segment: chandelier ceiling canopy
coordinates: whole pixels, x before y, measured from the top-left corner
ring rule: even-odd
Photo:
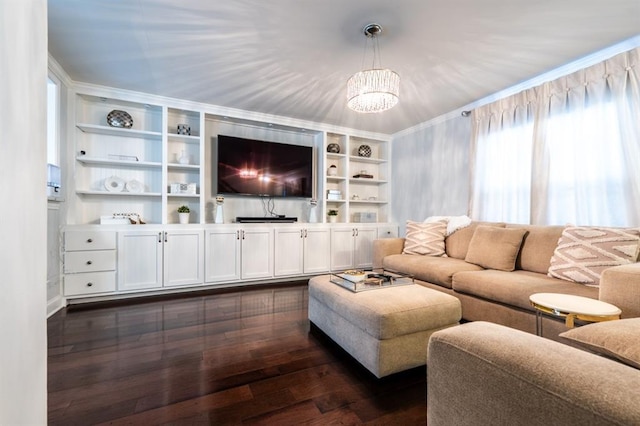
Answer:
[[[382,68],[381,63],[379,47],[377,37],[382,31],[382,27],[378,24],[372,23],[364,27],[363,32],[366,37],[366,45],[371,40],[373,55],[371,68],[355,73],[347,82],[347,104],[349,108],[357,112],[366,113],[375,113],[385,111],[392,108],[398,103],[399,97],[399,92],[400,78],[397,73],[389,69]],[[367,48],[365,44],[365,57]]]

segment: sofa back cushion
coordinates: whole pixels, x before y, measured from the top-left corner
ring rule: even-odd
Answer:
[[[493,269],[505,271],[513,271],[515,268],[516,260],[519,253],[523,238],[527,231],[521,228],[504,228],[488,226],[478,226],[475,231],[470,243],[465,261],[471,263],[481,266],[488,269]]]
[[[507,224],[506,228],[515,228],[524,229],[528,231],[523,240],[519,255],[516,261],[516,269],[525,270],[538,273],[547,274],[554,251],[563,232],[564,226],[519,225],[513,224]]]
[[[467,227],[457,230],[445,238],[445,250],[447,256],[463,260],[465,259],[468,251],[470,241],[473,236],[476,229],[479,225],[485,225],[504,228],[506,224],[505,223],[483,222],[476,222],[474,221]]]

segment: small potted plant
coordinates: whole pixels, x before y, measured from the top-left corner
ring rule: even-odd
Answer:
[[[187,224],[189,223],[190,209],[187,205],[182,205],[177,209],[179,217],[179,223],[182,224]]]
[[[334,223],[337,222],[338,210],[332,209],[331,209],[327,211],[328,220],[330,223]]]

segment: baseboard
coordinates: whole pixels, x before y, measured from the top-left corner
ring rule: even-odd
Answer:
[[[51,299],[47,302],[47,318],[51,317],[54,314],[66,306],[66,299],[60,295],[57,295],[57,296]]]

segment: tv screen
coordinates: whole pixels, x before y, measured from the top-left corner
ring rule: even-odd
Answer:
[[[217,192],[221,194],[235,194],[278,197],[312,197],[313,173],[313,147],[262,141],[222,135],[218,135],[217,148]]]

